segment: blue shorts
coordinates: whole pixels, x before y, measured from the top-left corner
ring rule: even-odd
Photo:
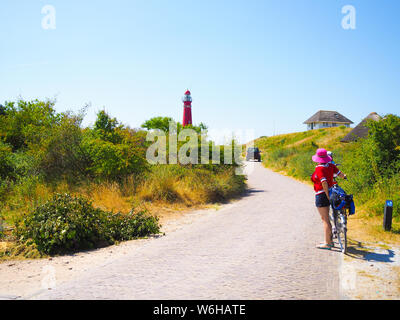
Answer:
[[[327,197],[325,192],[323,193],[317,194],[316,197],[315,204],[316,202],[316,207],[328,207],[330,206],[330,202]]]

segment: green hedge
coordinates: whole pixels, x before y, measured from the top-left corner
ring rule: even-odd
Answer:
[[[47,254],[57,254],[93,248],[112,244],[116,241],[130,240],[136,238],[156,234],[160,232],[160,227],[158,223],[158,218],[150,216],[145,212],[141,212],[136,214],[132,213],[125,215],[119,213],[115,214],[101,210],[92,206],[91,202],[81,197],[74,197],[68,194],[55,194],[53,199],[38,207],[30,214],[25,217],[18,226],[16,233],[20,241],[24,241],[32,239],[40,252]]]

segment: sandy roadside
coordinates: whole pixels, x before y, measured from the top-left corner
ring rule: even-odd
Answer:
[[[342,294],[349,299],[358,300],[400,300],[400,247],[396,246],[389,246],[385,244],[371,243],[363,243],[361,247],[359,244],[351,243],[348,254],[343,256],[340,272]]]

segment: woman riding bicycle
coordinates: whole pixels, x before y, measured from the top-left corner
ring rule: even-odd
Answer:
[[[329,217],[330,201],[329,189],[333,186],[334,182],[333,178],[335,174],[343,178],[347,176],[339,170],[332,162],[331,164],[332,158],[327,154],[327,150],[323,149],[318,149],[312,159],[317,165],[314,172],[311,177],[312,182],[314,183],[314,189],[316,193],[316,200],[315,202],[323,223],[325,235],[325,242],[317,246],[317,248],[330,250],[333,246],[332,235],[332,228]]]

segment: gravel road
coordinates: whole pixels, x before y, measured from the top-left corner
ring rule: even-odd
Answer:
[[[341,256],[338,251],[319,250],[314,247],[323,240],[322,224],[314,204],[313,190],[309,186],[266,169],[260,163],[249,163],[247,167],[249,192],[240,200],[224,206],[219,210],[208,210],[192,219],[181,227],[169,232],[165,236],[124,247],[125,255],[107,259],[104,263],[87,267],[51,290],[40,290],[33,294],[25,297],[32,299],[340,299],[339,272]]]

